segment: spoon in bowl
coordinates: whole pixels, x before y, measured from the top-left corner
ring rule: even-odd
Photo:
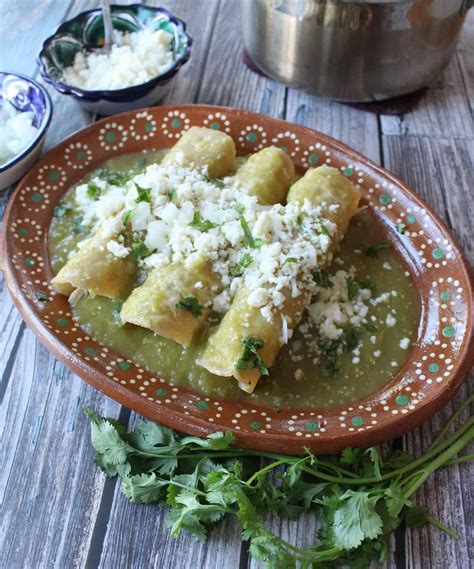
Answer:
[[[110,4],[109,0],[101,0],[102,8],[102,14],[104,26],[104,45],[102,49],[104,53],[110,53],[110,51],[114,42],[113,31],[113,27],[111,13]]]

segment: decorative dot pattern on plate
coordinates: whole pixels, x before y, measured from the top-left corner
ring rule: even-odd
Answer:
[[[426,403],[442,394],[459,382],[457,361],[465,354],[470,332],[468,324],[472,301],[471,286],[455,243],[423,204],[408,193],[396,179],[379,171],[337,142],[303,127],[232,109],[184,106],[175,108],[155,107],[106,119],[73,136],[44,157],[20,184],[6,216],[6,280],[18,283],[17,300],[26,312],[30,325],[62,347],[57,352],[69,351],[68,362],[85,379],[120,401],[123,391],[128,394],[127,401],[153,419],[170,423],[170,417],[180,417],[180,428],[196,433],[233,429],[238,442],[258,448],[300,453],[304,445],[319,451],[346,447],[370,436],[389,438],[404,426],[416,424]],[[192,392],[152,374],[91,339],[75,324],[66,298],[55,293],[49,285],[50,275],[45,237],[55,205],[72,182],[107,160],[113,152],[139,152],[147,148],[169,148],[191,125],[204,126],[228,133],[234,138],[239,154],[244,155],[273,144],[284,147],[300,169],[329,164],[337,168],[352,181],[360,185],[364,200],[389,227],[403,226],[403,233],[392,232],[390,238],[402,248],[409,247],[417,271],[429,285],[420,292],[424,309],[431,317],[422,321],[419,336],[409,360],[392,384],[362,401],[332,409],[272,409],[247,402],[223,401]]]

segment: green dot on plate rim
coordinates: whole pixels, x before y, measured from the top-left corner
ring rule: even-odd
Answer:
[[[54,170],[50,170],[52,171],[49,171],[47,176],[49,180],[54,181],[58,180],[60,175],[58,171]]]
[[[354,170],[353,169],[352,167],[346,167],[345,169],[344,167],[343,174],[346,176],[350,176],[352,175]]]
[[[41,193],[36,192],[32,194],[31,199],[33,202],[38,203],[42,201],[43,199],[43,197]]]
[[[442,291],[439,296],[442,301],[446,301],[450,300],[451,296],[449,292],[445,291]]]
[[[85,349],[84,347],[84,354],[88,356],[92,356],[95,355],[95,351],[94,348],[90,347],[86,347]]]
[[[220,129],[220,124],[217,122],[215,121],[211,123],[210,126],[211,129],[218,130]]]
[[[151,122],[147,122],[149,123],[146,123],[144,129],[146,130],[144,131],[150,132],[154,130],[154,124]]]
[[[255,142],[257,139],[257,135],[254,133],[250,133],[246,135],[246,137],[247,141],[251,142]]]
[[[453,337],[455,334],[455,328],[450,326],[448,327],[443,328],[442,333],[444,337]]]
[[[64,327],[68,325],[69,321],[68,319],[64,318],[58,318],[56,321],[57,325],[61,327]]]
[[[443,250],[439,248],[435,248],[432,252],[432,257],[435,259],[440,259],[444,256],[444,252]]]
[[[431,372],[435,372],[439,371],[440,367],[439,365],[435,363],[431,363],[428,367],[429,371]]]
[[[363,423],[364,422],[362,417],[358,416],[352,418],[352,425],[355,426],[361,426]]]
[[[257,430],[261,428],[261,424],[257,421],[252,421],[250,424],[250,428],[256,430]]]
[[[379,199],[380,199],[380,201],[383,205],[387,205],[391,203],[391,196],[388,194],[382,194]]]
[[[209,409],[209,404],[207,401],[201,400],[196,403],[197,408],[201,410],[205,410]]]
[[[406,218],[406,223],[410,225],[416,222],[416,219],[414,215],[410,214],[408,214]]]
[[[156,393],[157,396],[161,397],[165,397],[167,393],[167,390],[164,388],[158,388],[155,393]]]
[[[176,118],[171,121],[171,125],[173,128],[177,128],[181,126],[181,120],[178,118]]]
[[[310,154],[312,155],[309,155],[308,160],[310,164],[316,164],[319,160],[319,159],[318,155],[314,154]]]
[[[35,264],[35,260],[32,258],[28,257],[24,259],[24,264],[29,267],[33,267]]]
[[[315,431],[319,429],[319,424],[315,421],[307,421],[305,424],[306,430],[309,431]]]
[[[410,402],[410,398],[408,396],[404,395],[398,395],[395,400],[397,404],[401,406],[406,405]]]
[[[125,361],[121,361],[118,363],[118,367],[122,370],[126,371],[130,370],[132,366],[131,365],[129,362]]]
[[[18,230],[18,234],[20,237],[24,237],[28,236],[28,230],[24,228],[22,228]]]
[[[84,160],[86,157],[86,152],[83,150],[79,150],[76,155],[77,159],[82,160]]]
[[[116,139],[116,135],[114,132],[110,131],[106,133],[105,138],[108,142],[114,142]]]

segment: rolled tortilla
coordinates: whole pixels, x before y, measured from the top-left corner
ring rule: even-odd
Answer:
[[[245,343],[258,341],[258,354],[268,370],[272,366],[285,340],[281,328],[286,325],[293,329],[297,326],[310,299],[303,295],[293,298],[288,290],[285,294],[286,300],[282,310],[274,312],[271,322],[263,317],[259,308],[249,305],[248,298],[252,291],[243,286],[236,294],[229,310],[225,315],[215,333],[210,338],[199,364],[216,375],[236,378],[242,390],[252,393],[261,375],[261,371],[256,367],[242,370]],[[292,186],[288,194],[287,201],[303,204],[306,198],[312,205],[321,207],[321,217],[329,220],[335,224],[337,229],[331,240],[328,252],[320,268],[327,268],[333,254],[347,230],[351,218],[357,208],[360,197],[360,190],[337,170],[326,165],[308,172]]]
[[[107,221],[99,229],[96,234],[81,247],[52,280],[53,285],[59,293],[69,295],[76,289],[81,289],[91,294],[115,298],[126,298],[130,293],[136,278],[137,270],[137,263],[130,255],[124,258],[115,257],[106,247],[108,241],[117,237],[117,233],[104,238],[104,227]],[[163,165],[176,164],[193,164],[200,168],[207,168],[208,174],[216,177],[226,175],[232,172],[235,167],[235,144],[231,137],[221,132],[215,130],[197,127],[192,127],[187,131],[166,156],[163,161]]]
[[[134,290],[123,306],[121,316],[123,321],[151,329],[162,336],[180,343],[185,346],[189,345],[207,322],[212,306],[212,301],[222,290],[221,277],[213,271],[211,263],[205,259],[200,259],[195,270],[191,270],[182,263],[177,263],[152,270],[142,286]],[[237,170],[234,180],[247,192],[266,204],[282,202],[294,177],[294,166],[290,158],[281,150],[275,147],[269,147],[254,154]],[[201,309],[193,313],[189,309],[180,307],[186,299],[195,299]]]

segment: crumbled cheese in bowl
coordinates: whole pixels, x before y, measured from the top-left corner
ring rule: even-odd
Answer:
[[[21,153],[32,141],[38,135],[38,129],[33,126],[34,114],[31,112],[21,112],[17,110],[9,103],[5,103],[0,109],[0,165],[7,163]]]
[[[174,62],[172,47],[172,35],[162,30],[145,29],[131,33],[114,32],[114,44],[109,53],[98,53],[81,51],[75,54],[74,64],[64,69],[62,79],[66,84],[86,90],[117,90],[145,83],[169,70]]]

